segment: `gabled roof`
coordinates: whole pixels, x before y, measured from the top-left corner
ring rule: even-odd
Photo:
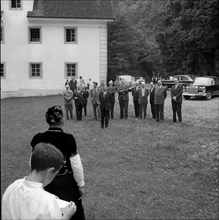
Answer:
[[[28,12],[27,17],[51,18],[64,18],[85,19],[114,19],[113,14],[112,4],[110,0],[34,0],[34,2],[33,11]]]

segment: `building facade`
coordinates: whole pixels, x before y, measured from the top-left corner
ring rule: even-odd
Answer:
[[[107,76],[107,23],[113,21],[113,15],[110,1],[102,1],[94,0],[90,1],[76,0],[77,1],[65,0],[1,0],[1,97],[47,95],[58,94],[63,91],[66,79],[82,76],[86,83],[90,79],[99,83],[106,80]]]

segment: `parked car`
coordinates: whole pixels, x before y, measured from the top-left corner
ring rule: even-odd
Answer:
[[[171,88],[175,83],[174,84],[174,80],[176,77],[179,81],[179,83],[180,83],[185,87],[192,84],[193,83],[193,79],[188,75],[177,75],[173,76],[170,76],[169,79],[162,79],[161,82],[162,80],[162,85],[168,87],[166,88]]]
[[[138,82],[139,84],[143,82],[145,83],[145,79],[142,77],[136,77],[135,80],[135,82]]]
[[[190,86],[186,87],[184,93],[183,92],[183,97],[187,100],[191,98],[192,97],[204,97],[208,100],[212,98],[212,96],[219,95],[219,77],[213,76],[205,76],[201,77],[196,77],[193,84]]]

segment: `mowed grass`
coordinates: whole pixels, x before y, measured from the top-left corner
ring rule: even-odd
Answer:
[[[74,111],[74,120],[65,121],[64,131],[74,134],[85,170],[86,192],[83,202],[87,219],[219,219],[218,207],[218,110],[219,98],[214,98],[210,101],[200,100],[183,101],[183,123],[172,123],[172,114],[170,96],[169,91],[165,104],[165,122],[158,123],[151,120],[150,105],[147,109],[147,120],[140,120],[130,116],[134,116],[132,98],[129,102],[129,120],[119,120],[119,105],[117,99],[115,106],[115,119],[110,122],[108,129],[100,129],[100,121],[94,121],[90,99],[88,105],[88,116],[78,123],[75,119],[75,107]],[[13,98],[1,100],[1,178],[2,184],[1,193],[3,193],[7,186],[16,179],[25,176],[29,172],[28,164],[30,153],[30,141],[36,133],[45,131],[48,127],[45,121],[45,111],[52,105],[63,105],[62,96],[50,96],[46,97]]]

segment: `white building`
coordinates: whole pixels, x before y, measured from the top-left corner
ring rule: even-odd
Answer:
[[[1,0],[1,67],[0,71],[1,77],[1,97],[43,95],[54,94],[58,94],[63,91],[66,79],[82,76],[87,83],[90,78],[97,82],[106,81],[107,75],[107,23],[113,20],[112,6],[110,1],[93,0],[89,1],[79,0]]]

